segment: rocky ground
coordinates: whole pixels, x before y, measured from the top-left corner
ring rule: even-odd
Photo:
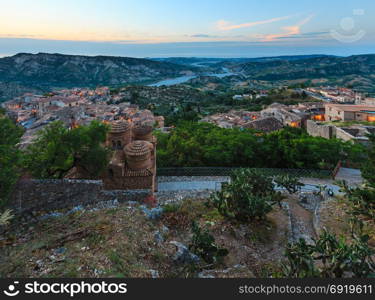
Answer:
[[[268,214],[266,221],[243,224],[230,222],[222,217],[216,209],[207,205],[207,191],[197,191],[194,196],[188,194],[169,196],[169,200],[176,196],[175,201],[167,201],[155,208],[150,208],[135,202],[123,203],[112,201],[89,207],[76,207],[70,210],[50,213],[30,222],[8,227],[0,238],[0,277],[135,277],[150,278],[191,277],[212,278],[261,277],[270,276],[279,270],[280,262],[284,260],[283,254],[287,243],[303,238],[310,243],[324,227],[338,234],[348,234],[346,204],[342,197],[324,198],[312,193],[303,193],[299,195],[287,195],[281,207],[275,206],[272,212]],[[191,225],[193,220],[210,231],[219,246],[227,249],[229,253],[220,264],[208,265],[188,249],[192,239]]]

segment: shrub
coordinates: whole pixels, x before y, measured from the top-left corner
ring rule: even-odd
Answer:
[[[292,176],[288,174],[284,174],[286,175],[280,175],[276,176],[274,180],[277,185],[285,189],[291,194],[293,194],[299,191],[302,186],[304,186],[304,184],[300,182],[298,177]]]
[[[13,214],[12,216],[12,211],[8,209],[6,210],[2,213],[0,215],[0,226],[3,226],[9,224],[10,220],[15,216]]]
[[[353,240],[351,244],[347,244],[343,238],[339,239],[334,235],[325,230],[312,245],[307,244],[305,240],[301,239],[298,243],[292,245],[288,245],[285,255],[288,261],[283,267],[283,275],[287,277],[299,278],[308,277],[340,278],[344,277],[368,277],[375,272],[375,265],[371,257],[375,253],[368,245],[369,236],[365,235],[358,237],[353,236]]]
[[[192,228],[193,234],[192,241],[189,248],[192,252],[201,257],[206,263],[211,264],[215,264],[221,262],[223,258],[228,254],[228,250],[224,248],[220,248],[215,242],[215,238],[209,233],[208,229],[204,229],[200,228],[198,224],[194,221],[192,224]]]
[[[282,200],[281,194],[274,191],[274,185],[272,181],[272,177],[263,174],[257,170],[247,169],[239,169],[232,174],[230,183],[222,186],[222,190],[213,194],[210,199],[210,201],[224,217],[231,219],[235,219],[242,222],[251,221],[257,219],[264,219],[267,213],[269,213],[272,209],[273,204]]]
[[[375,171],[374,173],[375,167],[375,134],[373,134],[369,136],[369,141],[370,141],[369,145],[367,149],[367,154],[368,158],[363,165],[361,170],[363,176],[367,181],[369,185],[375,187]]]
[[[22,155],[17,146],[23,133],[22,129],[14,124],[9,118],[1,116],[1,111],[0,113],[0,207],[6,205],[12,192],[15,185],[20,175],[20,171],[22,166]]]
[[[341,187],[344,191],[349,202],[351,209],[349,213],[355,217],[361,216],[361,215],[375,221],[375,189],[371,187],[360,188],[356,187],[357,188],[350,188],[345,182],[341,182]]]
[[[107,165],[110,157],[110,150],[104,146],[108,127],[104,124],[97,121],[93,121],[88,125],[68,130],[61,121],[57,121],[51,123],[38,133],[36,140],[25,150],[25,164],[29,171],[34,177],[43,179],[50,178],[61,179],[74,167],[82,171],[81,175],[88,179],[97,178]]]

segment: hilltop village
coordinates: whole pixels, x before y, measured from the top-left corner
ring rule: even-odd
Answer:
[[[116,105],[112,104],[107,104],[107,102],[115,99],[119,96],[111,96],[109,88],[105,87],[93,90],[87,89],[80,89],[62,90],[42,96],[40,95],[27,94],[2,104],[7,111],[9,116],[26,129],[21,141],[21,147],[27,147],[35,137],[37,132],[44,127],[54,121],[60,120],[69,128],[73,128],[80,125],[87,125],[93,120],[98,120],[108,124],[114,121],[121,120],[125,120],[134,123],[151,123],[160,128],[164,127],[164,117],[156,117],[148,110],[140,110],[139,107],[128,102],[121,103]]]
[[[125,88],[114,91],[106,86],[94,89],[79,88],[59,90],[42,95],[29,93],[2,104],[8,118],[3,114],[0,119],[20,136],[6,154],[17,159],[20,167],[10,164],[8,174],[22,173],[13,181],[8,206],[23,226],[15,226],[2,238],[0,274],[22,277],[110,277],[175,278],[296,277],[299,271],[283,270],[281,263],[294,264],[287,256],[294,248],[309,245],[320,251],[313,241],[320,243],[326,236],[339,246],[335,233],[345,236],[354,245],[342,260],[342,269],[354,268],[346,257],[360,255],[360,260],[370,264],[375,228],[372,221],[365,226],[372,237],[367,244],[364,239],[352,241],[348,228],[354,218],[361,220],[373,215],[364,199],[357,211],[351,211],[351,194],[343,194],[335,180],[345,180],[352,188],[364,186],[371,177],[373,168],[370,159],[362,177],[360,167],[371,154],[366,154],[374,143],[369,133],[375,133],[375,107],[372,100],[348,89],[336,88],[293,89],[263,90],[230,96],[225,107],[232,105],[232,109],[211,113],[192,105],[187,112],[179,113],[180,106],[175,105],[175,119],[155,115],[157,100],[167,89],[146,87],[144,92],[137,95]],[[144,99],[155,90],[161,93],[153,98],[152,105],[133,101],[140,96]],[[322,276],[318,265],[312,257],[309,263],[317,276]],[[257,102],[258,110],[244,109],[244,104],[253,107],[252,102]],[[176,103],[171,92],[165,103]],[[370,272],[375,266],[365,267],[359,272]],[[189,112],[200,117],[191,121]],[[38,139],[38,132],[43,132],[42,142]],[[356,248],[366,250],[357,255]],[[185,87],[179,86],[176,90],[183,92]],[[53,173],[62,166],[63,172]],[[334,256],[336,252],[321,254]],[[363,193],[374,193],[370,188]]]
[[[249,128],[265,132],[277,131],[285,126],[304,128],[313,136],[321,136],[327,138],[337,137],[346,140],[351,140],[355,142],[366,143],[368,133],[374,132],[375,112],[375,100],[347,88],[333,87],[294,89],[295,94],[303,94],[313,101],[289,105],[275,102],[269,105],[264,105],[260,111],[249,111],[242,109],[233,109],[223,113],[215,113],[201,118],[199,122],[208,122],[223,128]],[[164,132],[169,132],[170,127],[165,127],[165,121],[163,116],[155,116],[149,109],[140,109],[139,105],[132,103],[134,97],[133,92],[125,89],[114,92],[107,87],[101,87],[94,89],[79,88],[59,90],[43,95],[37,95],[28,93],[1,104],[7,111],[8,115],[26,130],[21,141],[21,147],[27,147],[36,136],[36,132],[53,121],[60,120],[68,127],[72,128],[76,126],[88,124],[93,120],[97,120],[107,123],[119,120],[125,120],[134,124],[139,123],[146,123]],[[268,96],[269,91],[262,90],[252,94],[233,95],[233,100],[238,101],[246,100],[250,102]],[[147,96],[156,101],[161,94],[152,96],[152,89],[146,87],[140,95]],[[168,95],[170,104],[172,105],[172,95]],[[158,93],[163,93],[162,88],[157,88]],[[183,89],[177,93],[183,93]]]

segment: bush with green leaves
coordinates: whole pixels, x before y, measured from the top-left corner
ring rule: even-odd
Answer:
[[[281,174],[283,175],[279,175],[274,178],[275,183],[280,187],[281,187],[287,190],[290,194],[294,194],[299,191],[302,186],[304,186],[304,184],[300,182],[298,177],[287,174]]]
[[[348,186],[346,182],[341,182],[340,185],[342,190],[345,192],[348,203],[350,205],[350,209],[349,214],[355,217],[363,216],[375,221],[375,188],[369,187],[352,187]]]
[[[367,181],[369,185],[375,188],[375,138],[375,134],[373,134],[369,136],[369,140],[370,142],[367,149],[367,154],[368,158],[363,165],[361,170],[363,176]]]
[[[4,211],[5,212],[0,213],[0,226],[3,226],[9,224],[9,222],[10,222],[12,218],[13,220],[14,215],[13,215],[11,210],[8,209]]]
[[[10,195],[20,175],[21,164],[22,160],[22,155],[17,146],[23,133],[23,129],[16,125],[8,118],[0,114],[0,206],[6,205],[8,201]]]
[[[213,194],[210,199],[210,203],[217,208],[221,215],[227,218],[236,220],[242,222],[252,221],[256,219],[264,219],[267,214],[271,211],[274,204],[279,203],[283,198],[280,192],[275,192],[273,180],[271,176],[267,176],[257,170],[249,169],[240,169],[235,171],[231,177],[230,183],[223,185],[221,190]]]
[[[213,264],[220,263],[224,257],[228,255],[228,250],[220,247],[216,244],[215,239],[210,233],[208,229],[203,229],[194,221],[192,224],[192,229],[193,235],[191,243],[188,248],[194,253],[202,258],[205,262],[209,264]]]
[[[368,245],[369,235],[354,236],[351,243],[346,242],[343,238],[339,238],[325,230],[324,230],[317,240],[314,240],[313,244],[308,244],[302,238],[298,243],[288,245],[285,255],[287,259],[287,263],[283,264],[282,269],[283,276],[291,278],[320,277],[329,278],[358,277],[362,278],[374,276],[375,268],[375,264],[371,258],[375,253]]]

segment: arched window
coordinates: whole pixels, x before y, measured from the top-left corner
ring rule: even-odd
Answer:
[[[117,149],[121,150],[122,148],[121,141],[117,141]]]
[[[114,141],[112,141],[112,149],[115,150],[116,148],[116,142]]]
[[[108,169],[109,177],[112,178],[114,177],[114,171],[112,169]]]

